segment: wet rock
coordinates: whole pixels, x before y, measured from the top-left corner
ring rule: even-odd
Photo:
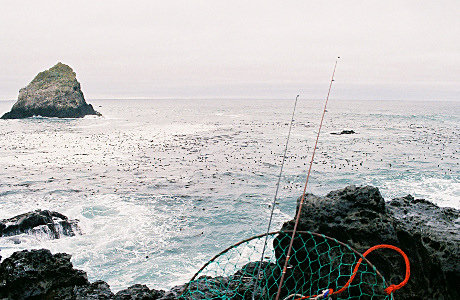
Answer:
[[[136,284],[124,290],[122,290],[115,294],[114,299],[115,300],[155,300],[159,299],[164,296],[165,292],[163,291],[159,291],[154,289],[150,290],[146,285]]]
[[[217,297],[224,299],[251,299],[255,289],[256,281],[259,287],[266,286],[265,272],[270,273],[276,266],[267,262],[263,262],[261,266],[259,276],[257,276],[260,262],[249,262],[243,266],[232,275],[228,276],[219,276],[215,277],[207,276],[201,276],[187,285],[176,286],[170,291],[166,293],[164,297],[158,300],[169,300],[178,298],[186,288],[183,299],[217,299]],[[268,296],[265,289],[256,289],[255,299],[264,299]]]
[[[460,211],[452,208],[441,208],[423,199],[415,199],[411,196],[394,199],[386,204],[377,188],[368,186],[362,187],[349,186],[344,189],[331,192],[324,197],[319,197],[309,194],[300,213],[300,221],[298,229],[321,233],[346,243],[362,253],[372,246],[379,244],[390,244],[401,248],[409,257],[411,264],[411,277],[408,284],[401,289],[394,292],[396,299],[460,299],[459,283],[460,265]],[[144,285],[136,284],[113,295],[107,282],[99,281],[89,283],[85,272],[73,269],[68,254],[60,253],[53,255],[47,250],[37,250],[16,252],[0,264],[0,299],[63,299],[67,300],[82,299],[138,299],[171,300],[178,299],[186,285],[179,285],[166,292],[150,289]],[[243,295],[246,300],[251,298],[258,266],[258,262],[249,262],[234,274],[227,277],[208,277],[204,280],[191,283],[189,289],[201,291],[194,295],[195,299],[212,299],[217,289],[224,297],[235,298],[236,294]],[[382,274],[389,284],[398,284],[404,279],[405,269],[404,261],[398,253],[388,250],[378,250],[366,256]],[[263,269],[274,278],[279,278],[280,268],[264,263]],[[284,223],[282,230],[292,230],[294,220]],[[300,260],[302,252],[296,252],[295,257]],[[279,252],[277,260],[281,260]],[[281,243],[277,238],[274,242]]]
[[[357,133],[353,130],[343,130],[340,132],[333,132],[329,134],[336,135],[352,134],[353,134]]]
[[[460,211],[450,208],[441,208],[425,200],[417,200],[410,196],[398,198],[386,203],[377,188],[368,186],[362,187],[349,186],[344,189],[331,192],[324,197],[318,197],[311,194],[307,195],[301,212],[298,230],[317,232],[337,239],[348,244],[362,253],[372,246],[380,244],[390,244],[401,248],[408,256],[411,263],[411,277],[408,284],[399,290],[395,291],[395,298],[400,299],[460,299],[460,287],[458,286],[460,270]],[[377,250],[367,257],[377,268],[389,284],[398,284],[404,279],[405,267],[402,257],[396,252],[389,250]],[[292,230],[294,225],[294,219],[283,225],[282,230]]]
[[[75,72],[68,66],[59,62],[51,68],[38,74],[27,87],[20,89],[17,102],[13,106],[10,112],[5,113],[1,119],[15,119],[26,118],[34,116],[69,118],[80,118],[86,115],[101,115],[94,110],[91,104],[87,104],[79,83],[76,78]]]
[[[80,232],[78,225],[78,220],[70,220],[64,215],[57,212],[46,210],[37,210],[23,214],[7,219],[0,221],[0,237],[12,236],[24,233],[29,234],[45,234],[51,239],[57,239],[63,236],[74,236]]]
[[[58,291],[62,291],[67,288],[71,288],[88,285],[89,283],[85,272],[74,269],[70,260],[71,256],[64,253],[59,253],[52,255],[50,251],[45,249],[39,250],[27,250],[13,253],[10,257],[4,259],[0,265],[0,299],[55,299],[54,296]]]
[[[166,291],[163,296],[162,296],[157,300],[177,300],[182,293],[185,287],[185,283],[184,285],[181,285],[173,287],[170,291]]]
[[[403,232],[417,239],[427,251],[432,258],[434,263],[439,263],[442,272],[445,276],[447,285],[451,292],[457,291],[455,295],[452,299],[460,299],[460,288],[458,284],[460,281],[460,211],[453,208],[442,208],[424,199],[415,199],[410,194],[409,196],[394,199],[387,203],[387,208],[398,221],[398,232]],[[418,265],[425,272],[429,271],[428,265],[422,263]],[[404,234],[401,239],[405,239]]]
[[[99,280],[89,285],[74,287],[74,296],[69,299],[82,300],[87,299],[104,300],[113,299],[113,294],[108,284],[101,280]]]
[[[108,284],[104,281],[98,280],[93,283],[79,286],[59,288],[56,289],[51,293],[48,294],[45,299],[76,300],[92,299],[97,300],[106,300],[113,299],[113,294]]]
[[[121,300],[125,299],[140,300],[157,300],[164,296],[164,291],[151,290],[145,285],[134,285],[125,290],[119,291],[115,296],[106,282],[100,280],[90,283],[85,272],[80,270],[74,269],[70,261],[71,255],[63,253],[52,254],[48,249],[41,249],[39,250],[27,250],[16,252],[0,264],[0,299],[38,299],[83,300],[88,299],[107,300],[112,299]],[[170,294],[176,296],[178,287],[175,291]]]

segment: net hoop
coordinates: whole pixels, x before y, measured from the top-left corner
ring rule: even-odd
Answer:
[[[190,286],[193,281],[195,281],[202,271],[206,269],[209,265],[215,261],[220,257],[229,251],[243,244],[251,241],[257,239],[267,236],[272,236],[282,234],[291,234],[294,232],[291,230],[284,231],[274,231],[250,237],[232,245],[218,253],[203,265],[193,276],[185,286],[177,298],[181,298],[186,293]],[[374,265],[361,253],[356,250],[349,245],[326,235],[308,231],[296,231],[296,234],[308,234],[319,238],[323,238],[338,244],[346,248],[352,252],[357,256],[371,268],[382,281],[383,285],[386,290],[389,286],[385,279]],[[389,294],[389,299],[394,300],[393,294]]]

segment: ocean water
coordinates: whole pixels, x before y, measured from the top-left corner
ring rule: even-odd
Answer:
[[[294,100],[215,100],[97,100],[89,101],[104,116],[79,119],[32,118],[21,120],[0,120],[0,219],[37,209],[50,209],[79,220],[82,235],[54,240],[41,236],[21,236],[17,238],[0,238],[1,256],[6,257],[15,251],[24,249],[47,248],[54,252],[71,253],[74,266],[87,272],[90,280],[105,279],[115,292],[136,283],[147,284],[150,288],[165,289],[185,282],[211,257],[236,242],[266,231],[292,112]],[[377,186],[386,200],[409,194],[435,202],[439,205],[460,208],[460,102],[338,101],[330,99],[307,191],[320,195],[351,184]],[[297,199],[301,194],[316,136],[324,101],[299,99],[275,212],[272,230],[276,230],[293,217]],[[0,115],[9,110],[14,101],[2,101],[0,105]],[[343,130],[355,130],[355,135],[332,135]]]

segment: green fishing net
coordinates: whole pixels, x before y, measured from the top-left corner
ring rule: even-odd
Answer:
[[[186,286],[178,299],[252,299],[255,290],[254,299],[275,299],[290,242],[292,237],[292,232],[272,232],[247,239],[228,248],[213,258],[200,269]],[[345,285],[352,275],[355,266],[362,255],[347,245],[330,237],[310,232],[303,231],[296,233],[287,271],[285,275],[279,299],[298,299],[302,296],[312,296],[320,294],[327,289],[339,290]],[[354,279],[342,293],[332,295],[331,299],[393,299],[392,294],[388,295],[384,291],[387,286],[385,280],[371,263],[364,258]],[[261,256],[265,244],[266,248],[262,263]]]

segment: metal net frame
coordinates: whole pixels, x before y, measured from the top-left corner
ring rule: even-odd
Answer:
[[[314,299],[315,296],[328,289],[339,290],[345,286],[354,272],[354,268],[361,258],[361,263],[352,282],[340,293],[331,297],[335,299],[394,299],[392,294],[387,294],[384,290],[388,287],[384,278],[372,264],[360,253],[348,245],[328,236],[307,231],[297,231],[295,236],[287,270],[281,290],[280,299]],[[277,231],[258,235],[242,241],[226,249],[212,258],[198,271],[186,285],[178,299],[253,299],[270,300],[275,299],[278,290],[286,255],[292,236],[292,231]],[[262,262],[260,256],[266,240],[266,249]]]

